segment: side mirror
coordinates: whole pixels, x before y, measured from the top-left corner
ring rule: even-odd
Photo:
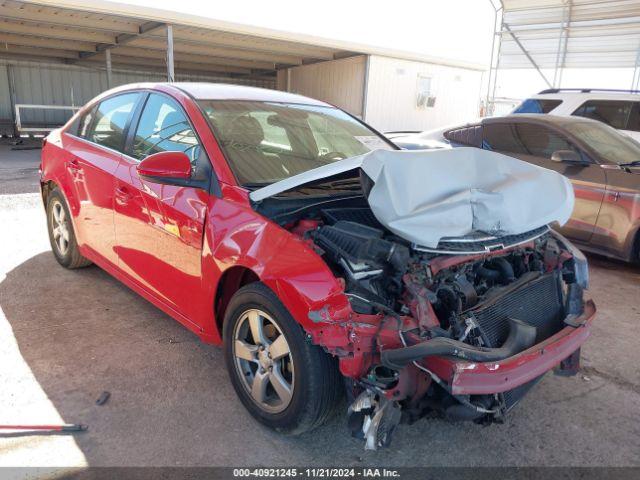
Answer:
[[[137,167],[138,174],[144,179],[156,183],[174,185],[184,185],[185,181],[191,178],[192,171],[190,159],[185,153],[174,151],[167,151],[154,154],[147,157],[140,162]]]
[[[579,153],[572,150],[558,150],[552,153],[551,159],[552,161],[565,163],[577,165],[587,165],[590,163],[583,160]]]

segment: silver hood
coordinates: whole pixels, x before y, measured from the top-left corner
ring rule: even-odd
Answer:
[[[475,148],[458,148],[450,150],[420,151],[392,151],[378,150],[323,166],[289,178],[251,192],[250,199],[256,202],[309,183],[359,168],[374,182],[367,199],[373,213],[380,223],[399,236],[418,245],[435,248],[442,237],[459,237],[481,232],[496,236],[520,234],[554,222],[564,225],[570,217],[574,203],[573,189],[568,179],[558,173],[501,154]]]

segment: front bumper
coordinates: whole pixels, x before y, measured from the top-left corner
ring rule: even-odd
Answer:
[[[462,360],[438,357],[430,358],[424,361],[424,365],[448,383],[450,387],[450,392],[454,395],[474,395],[502,393],[518,387],[536,378],[552,369],[579,349],[590,335],[591,322],[595,316],[596,308],[593,302],[590,300],[585,303],[583,313],[573,321],[578,327],[567,326],[552,336],[528,349],[513,356],[497,362],[470,362]]]

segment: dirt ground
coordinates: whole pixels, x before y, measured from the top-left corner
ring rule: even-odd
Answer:
[[[36,189],[37,151],[11,151],[3,145],[0,156],[0,423],[85,423],[90,430],[78,435],[0,435],[0,466],[246,466],[250,465],[399,466],[615,466],[640,465],[640,268],[591,255],[592,295],[600,311],[591,336],[583,350],[583,371],[576,377],[564,378],[548,374],[519,405],[503,425],[482,426],[429,419],[399,428],[390,449],[366,453],[361,442],[349,437],[344,417],[337,417],[314,432],[294,439],[264,429],[251,418],[237,399],[228,380],[219,348],[203,344],[183,327],[96,267],[69,272],[56,264],[47,240],[44,215]],[[103,390],[112,394],[103,407],[94,403]]]

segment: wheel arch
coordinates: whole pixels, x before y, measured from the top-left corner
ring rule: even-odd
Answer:
[[[53,180],[46,180],[41,182],[41,194],[43,203],[46,209],[48,198],[52,190],[59,187],[55,181]]]
[[[214,302],[214,311],[215,325],[221,338],[224,319],[225,314],[230,301],[234,294],[242,287],[251,283],[260,281],[259,276],[250,268],[240,265],[235,265],[224,271],[221,276],[216,287]]]
[[[80,236],[78,231],[76,219],[79,212],[79,206],[68,187],[66,189],[63,184],[54,178],[41,180],[40,185],[41,195],[45,212],[47,208],[47,203],[50,195],[53,190],[56,189],[60,192],[70,211],[72,225],[77,238],[80,240]]]

